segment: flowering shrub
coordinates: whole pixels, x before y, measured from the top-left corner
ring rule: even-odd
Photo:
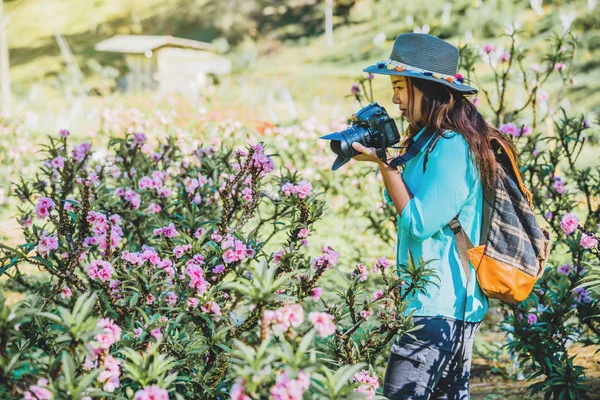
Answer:
[[[330,246],[322,246],[321,255],[310,259],[305,250],[316,221],[322,217],[324,203],[308,181],[286,171],[276,176],[274,160],[260,143],[233,151],[226,148],[200,147],[185,152],[171,136],[151,149],[144,134],[134,133],[110,140],[108,153],[96,162],[89,143],[69,147],[69,134],[61,130],[58,138],[51,137],[46,150],[46,161],[33,181],[21,180],[15,191],[22,203],[18,218],[26,241],[15,247],[1,245],[0,264],[11,290],[27,294],[23,300],[9,307],[1,298],[0,389],[3,398],[124,397],[137,399],[178,397],[213,398],[337,398],[349,396],[372,398],[379,382],[372,371],[384,363],[383,350],[396,334],[414,329],[404,301],[414,291],[423,291],[432,275],[425,260],[408,260],[403,277],[391,272],[391,263],[384,257],[377,260],[370,271],[360,263],[349,276],[340,271],[339,254]],[[337,295],[324,295],[319,283],[325,274],[339,274]],[[22,274],[21,265],[36,265],[43,273],[36,279]],[[376,293],[368,293],[366,283],[370,278],[384,282]],[[273,243],[284,234],[284,242]]]

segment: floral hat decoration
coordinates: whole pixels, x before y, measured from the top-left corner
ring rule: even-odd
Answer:
[[[465,94],[476,94],[478,90],[464,83],[464,77],[456,72],[459,59],[459,52],[456,47],[445,41],[434,36],[422,33],[403,33],[396,38],[389,59],[383,62],[379,62],[364,69],[363,71],[377,74],[406,76],[411,78],[424,79],[440,83]]]

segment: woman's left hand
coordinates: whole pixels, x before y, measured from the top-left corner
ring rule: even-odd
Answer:
[[[366,147],[361,144],[357,142],[351,144],[353,148],[361,153],[351,158],[355,160],[360,161],[364,161],[377,163],[381,163],[381,160],[377,157],[376,153],[376,149],[373,147]]]

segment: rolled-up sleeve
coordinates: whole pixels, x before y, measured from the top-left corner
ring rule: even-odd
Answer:
[[[399,220],[398,227],[415,240],[424,241],[448,224],[459,212],[467,199],[474,179],[468,144],[462,135],[456,134],[453,137],[440,139],[429,155],[426,170],[413,195],[402,211]]]

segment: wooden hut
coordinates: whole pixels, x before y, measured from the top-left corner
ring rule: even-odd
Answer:
[[[168,36],[128,35],[117,35],[94,45],[97,51],[123,53],[128,69],[126,77],[126,91],[157,90],[161,92],[173,92],[197,94],[210,83],[209,75],[227,74],[231,72],[231,64],[229,60],[219,55],[210,43]]]

